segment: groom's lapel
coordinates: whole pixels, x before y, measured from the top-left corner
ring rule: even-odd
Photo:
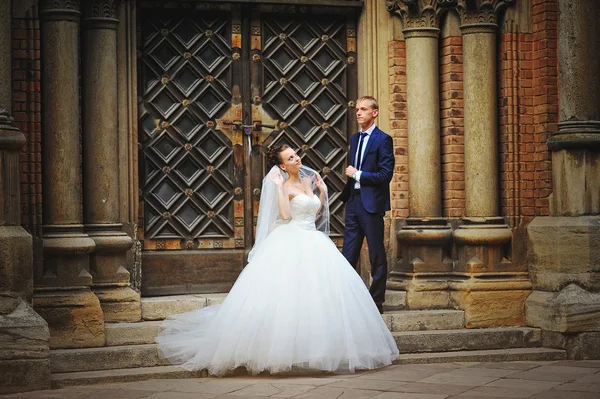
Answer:
[[[357,148],[358,138],[357,140],[358,134],[355,134],[351,136],[350,150],[350,165],[351,165],[355,167],[355,161]]]
[[[379,129],[377,128],[375,128],[371,134],[371,136],[368,141],[365,149],[364,150],[365,157],[366,155],[367,156],[370,149],[375,142],[376,141],[379,139]],[[363,164],[364,162],[364,157],[363,158]]]

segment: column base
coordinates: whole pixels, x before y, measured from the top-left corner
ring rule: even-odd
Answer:
[[[95,245],[94,241],[90,239],[88,235],[83,233],[83,225],[43,225],[43,245],[44,263],[42,275],[35,279],[37,285],[53,287],[72,287],[76,288],[89,286],[92,282],[92,277],[89,271],[89,254],[94,250]]]
[[[6,314],[0,314],[0,376],[0,394],[5,394],[46,389],[50,389],[49,338],[48,325],[28,304],[21,300],[14,306],[14,298],[6,297],[0,297],[0,304],[6,301],[10,301],[11,312]],[[5,309],[9,306],[1,306]]]
[[[512,232],[502,217],[489,217],[487,218],[467,218],[463,219],[464,224],[458,227],[453,233],[453,237],[457,247],[458,255],[458,259],[455,265],[455,271],[465,273],[509,272],[513,272],[513,263],[505,256],[506,252],[505,246],[510,243],[512,236]]]
[[[90,268],[93,279],[92,290],[98,298],[104,313],[105,322],[135,322],[141,320],[141,308],[140,295],[130,288],[130,272],[126,269],[127,261],[127,251],[131,248],[133,241],[126,233],[122,232],[122,224],[87,224],[85,228],[86,232],[95,243],[95,249],[90,258]]]
[[[33,307],[48,324],[50,335],[50,349],[95,347],[104,346],[105,342],[103,312],[98,299],[88,288],[78,290],[49,290],[35,292],[33,299]]]
[[[452,240],[452,231],[451,227],[447,225],[446,219],[438,218],[425,219],[417,218],[408,218],[405,225],[398,231],[396,236],[400,249],[399,260],[394,267],[392,275],[396,272],[415,273],[448,273],[453,271],[453,261],[448,255],[450,251],[450,247]]]
[[[526,273],[516,273],[511,277],[505,274],[492,276],[486,274],[485,279],[474,277],[464,280],[449,281],[450,296],[452,304],[456,309],[462,309],[465,313],[465,327],[470,328],[482,328],[508,326],[520,326],[525,324],[525,302],[531,291],[531,283]]]

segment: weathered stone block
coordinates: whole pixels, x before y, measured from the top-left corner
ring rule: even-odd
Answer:
[[[97,297],[90,291],[81,290],[81,291],[42,292],[34,296],[34,309],[47,321],[50,332],[50,348],[78,348],[102,346],[105,344],[103,312]]]
[[[32,248],[32,237],[20,226],[0,226],[0,292],[11,293],[18,297],[30,299],[33,291],[32,260],[33,253]],[[0,313],[6,313],[1,308]]]
[[[593,293],[586,290],[575,284],[570,284],[559,292],[552,292],[534,291],[527,300],[526,305],[526,314],[527,324],[531,326],[539,327],[545,330],[568,333],[594,331],[600,331],[600,293]]]
[[[47,323],[22,300],[11,313],[0,316],[0,394],[42,389],[50,388],[49,351],[48,343],[49,335]]]
[[[50,389],[50,370],[49,359],[44,359],[3,360],[0,360],[0,374],[3,378],[0,378],[0,394],[4,394],[37,390]]]
[[[600,227],[600,216],[586,216],[584,217],[537,217],[528,225],[528,260],[534,289],[542,291],[559,291],[568,284],[573,283],[591,291],[600,291]]]
[[[118,288],[108,288],[104,289],[98,288],[93,288],[93,291],[99,299],[104,315],[105,322],[135,322],[141,320],[141,306],[139,293],[128,287],[122,287]]]
[[[406,292],[402,291],[386,290],[385,296],[384,309],[387,310],[398,310],[406,308]]]
[[[525,301],[531,292],[529,280],[506,280],[504,281],[458,282],[451,284],[451,298],[454,308],[465,310],[465,327],[470,328],[480,328],[525,325]]]
[[[440,280],[423,278],[415,275],[412,279],[408,279],[404,281],[404,286],[406,290],[406,301],[408,309],[442,309],[450,307],[450,299],[448,289],[448,280]]]
[[[600,332],[588,332],[571,334],[549,331],[543,331],[542,335],[543,339],[543,346],[545,347],[562,349],[566,350],[568,359],[577,360],[585,360],[600,359]]]
[[[448,291],[419,291],[409,290],[407,293],[407,305],[409,309],[439,309],[448,308],[450,305],[450,296]]]

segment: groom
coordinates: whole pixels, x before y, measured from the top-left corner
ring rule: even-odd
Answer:
[[[340,196],[342,201],[347,202],[346,207],[344,241],[342,253],[356,270],[364,237],[368,242],[372,281],[370,292],[380,313],[383,313],[387,275],[387,261],[384,240],[384,213],[390,209],[390,192],[389,187],[392,177],[395,163],[392,138],[375,126],[375,119],[378,114],[378,103],[374,97],[366,96],[358,99],[356,105],[356,115],[361,131],[351,136],[349,153],[351,164],[346,169],[345,173],[349,178]]]

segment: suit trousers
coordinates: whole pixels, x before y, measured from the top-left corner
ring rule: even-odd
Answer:
[[[342,253],[352,266],[357,269],[360,252],[364,238],[366,237],[367,241],[371,266],[371,272],[372,282],[369,290],[374,301],[378,307],[381,307],[385,299],[386,284],[387,278],[387,257],[384,242],[384,222],[382,213],[372,213],[365,211],[359,191],[353,190],[347,203],[346,208],[344,238]]]

